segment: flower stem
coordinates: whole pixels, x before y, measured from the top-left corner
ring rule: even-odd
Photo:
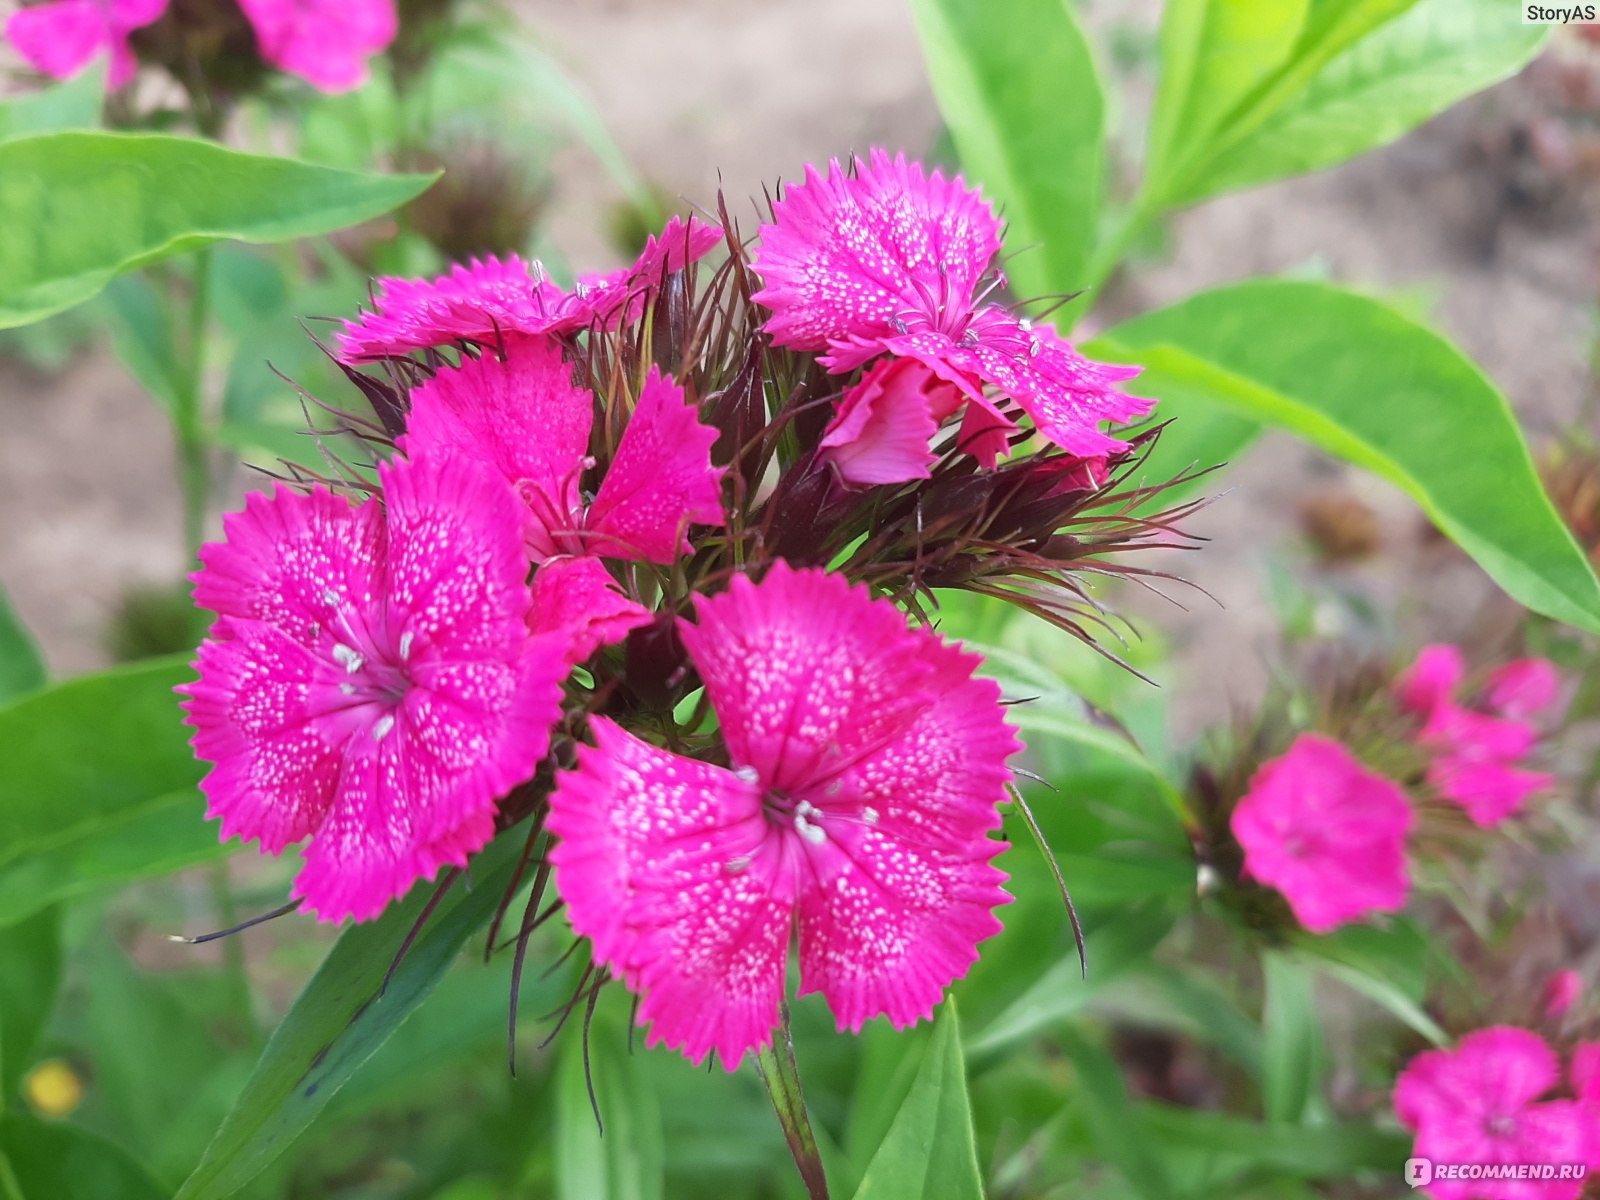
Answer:
[[[183,375],[179,382],[175,420],[180,483],[183,499],[183,530],[185,558],[192,557],[201,544],[211,489],[207,437],[202,403],[205,339],[209,313],[210,249],[201,249],[194,255],[194,279],[190,299]]]
[[[755,1057],[757,1069],[767,1089],[792,1154],[812,1200],[828,1200],[829,1195],[822,1162],[803,1097],[790,1029],[788,1007],[783,1005],[780,1031],[775,1034],[772,1044],[758,1052]]]

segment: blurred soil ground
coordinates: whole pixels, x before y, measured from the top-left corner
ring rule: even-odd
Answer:
[[[1596,414],[1596,383],[1588,368],[1600,285],[1600,190],[1550,129],[1550,68],[1545,63],[1385,149],[1336,171],[1222,199],[1177,218],[1167,247],[1117,284],[1099,316],[1102,321],[1177,299],[1199,288],[1258,274],[1312,271],[1418,304],[1505,389],[1535,443]],[[908,13],[898,0],[584,0],[520,0],[518,11],[586,90],[626,153],[665,194],[708,205],[721,185],[731,204],[812,162],[878,145],[925,151],[939,127]],[[105,623],[126,588],[173,579],[181,570],[174,460],[163,421],[106,351],[92,350],[52,376],[0,359],[0,578],[58,674],[103,665]],[[1217,598],[1188,597],[1188,612],[1135,599],[1142,623],[1174,640],[1179,658],[1164,672],[1187,729],[1260,692],[1275,625],[1266,584],[1269,560],[1310,563],[1296,547],[1299,508],[1309,494],[1358,497],[1376,513],[1380,554],[1320,579],[1400,610],[1402,628],[1419,639],[1460,636],[1490,590],[1472,565],[1431,539],[1412,505],[1392,489],[1284,438],[1272,437],[1226,476],[1227,491],[1192,524],[1210,545],[1172,565]],[[614,265],[601,218],[618,200],[614,183],[576,146],[558,158],[546,232],[580,270]],[[1152,65],[1151,4],[1102,4],[1093,13],[1136,82]],[[1495,464],[1483,463],[1484,487],[1494,487]]]

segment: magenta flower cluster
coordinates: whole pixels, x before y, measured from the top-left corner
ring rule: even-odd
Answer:
[[[1400,911],[1411,889],[1405,846],[1416,820],[1411,799],[1400,784],[1362,765],[1346,745],[1320,734],[1303,734],[1281,756],[1262,765],[1233,812],[1230,827],[1244,854],[1244,876],[1281,891],[1302,927],[1323,934],[1373,914]],[[1437,797],[1460,808],[1480,827],[1491,827],[1520,811],[1529,796],[1554,784],[1554,777],[1519,766],[1538,741],[1538,731],[1527,719],[1555,703],[1561,682],[1554,666],[1545,659],[1519,659],[1497,668],[1469,704],[1460,698],[1467,667],[1461,651],[1453,645],[1429,645],[1396,681],[1393,690],[1400,707],[1419,722],[1402,734],[1427,756],[1425,783]]]
[[[378,402],[395,450],[363,486],[281,487],[227,520],[225,541],[204,548],[195,600],[218,615],[185,701],[213,818],[270,854],[306,842],[293,894],[322,920],[366,919],[443,866],[462,866],[500,830],[529,817],[549,835],[557,891],[596,963],[637,993],[649,1036],[699,1061],[714,1050],[730,1070],[779,1025],[791,939],[798,939],[801,992],[820,992],[845,1030],[882,1014],[899,1027],[926,1016],[1000,926],[999,826],[1019,742],[979,659],[912,619],[936,575],[955,585],[1025,565],[1028,604],[1049,591],[1054,530],[1100,488],[1129,443],[1103,430],[1149,408],[1115,389],[1131,371],[1094,364],[987,298],[1001,226],[974,189],[878,152],[859,172],[814,173],[775,205],[752,262],[733,228],[675,219],[628,269],[562,289],[520,258],[469,263],[430,281],[385,279],[337,342],[346,363],[379,363],[400,390],[350,368]],[[886,514],[915,511],[916,560],[906,561]],[[720,246],[729,256],[701,297],[694,265]]]
[[[351,90],[367,80],[369,58],[389,45],[398,30],[395,0],[238,0],[253,31],[261,58],[279,69],[302,78],[321,91],[333,93]],[[119,89],[133,79],[138,63],[128,40],[134,31],[154,23],[166,13],[170,0],[53,0],[15,12],[6,23],[5,35],[30,66],[54,78],[72,77],[103,55],[109,55],[108,86]]]

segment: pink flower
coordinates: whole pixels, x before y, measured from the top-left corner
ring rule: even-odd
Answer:
[[[293,891],[322,920],[366,919],[444,864],[461,864],[493,836],[497,799],[533,773],[558,718],[570,651],[563,637],[528,635],[530,608],[518,505],[500,480],[467,462],[440,465],[399,461],[378,468],[384,496],[356,506],[320,487],[307,496],[280,487],[270,498],[254,494],[225,524],[226,541],[205,546],[195,581],[195,601],[219,616],[197,659],[198,681],[183,688],[196,754],[215,765],[201,785],[223,836],[257,840],[268,854],[310,837]]]
[[[346,323],[338,338],[340,359],[349,363],[370,361],[461,341],[495,345],[505,334],[572,334],[596,324],[608,328],[623,320],[637,320],[649,290],[658,284],[664,272],[676,271],[699,259],[721,240],[721,231],[692,218],[687,223],[674,216],[659,236],[652,236],[634,266],[613,273],[581,277],[577,289],[568,293],[547,279],[540,264],[511,255],[503,261],[493,256],[461,265],[432,280],[379,278],[372,311]]]
[[[1443,797],[1463,807],[1476,825],[1489,828],[1519,811],[1529,796],[1554,784],[1553,776],[1522,769],[1516,765],[1532,751],[1538,739],[1533,727],[1518,719],[1553,701],[1558,682],[1552,665],[1542,660],[1522,660],[1505,665],[1491,676],[1483,701],[1489,713],[1456,701],[1467,670],[1459,648],[1449,645],[1429,645],[1421,651],[1415,663],[1396,681],[1395,690],[1402,707],[1424,719],[1416,741],[1433,752],[1427,778]]]
[[[1552,663],[1542,658],[1525,658],[1505,664],[1491,674],[1486,688],[1485,703],[1488,708],[1504,717],[1519,718],[1530,716],[1552,705],[1557,700],[1560,684],[1558,672]]]
[[[681,387],[652,368],[593,500],[586,503],[579,486],[583,472],[594,465],[588,454],[595,408],[594,394],[573,384],[571,366],[563,361],[560,345],[546,338],[507,337],[502,358],[491,352],[438,372],[414,392],[402,448],[415,457],[466,457],[490,465],[512,485],[527,507],[525,535],[531,558],[538,563],[562,555],[596,555],[669,564],[690,548],[685,532],[691,524],[723,525],[719,483],[721,472],[709,462],[717,431],[701,423]]]
[[[1283,755],[1261,766],[1231,818],[1232,831],[1245,853],[1245,874],[1282,892],[1299,922],[1311,932],[1324,933],[1372,913],[1396,911],[1404,906],[1409,886],[1404,843],[1414,817],[1402,789],[1387,779],[1365,768],[1338,742],[1316,734],[1302,734]]]
[[[1581,1043],[1573,1053],[1570,1072],[1573,1091],[1579,1101],[1600,1108],[1600,1042]]]
[[[36,69],[56,79],[75,75],[103,52],[110,53],[109,86],[117,89],[132,80],[138,66],[128,42],[130,32],[158,20],[167,8],[168,0],[56,0],[17,11],[6,22],[6,35],[24,59]]]
[[[1573,1100],[1539,1100],[1560,1083],[1557,1056],[1540,1037],[1521,1028],[1497,1027],[1471,1033],[1453,1050],[1431,1050],[1414,1057],[1401,1074],[1394,1093],[1395,1110],[1402,1124],[1416,1133],[1414,1155],[1439,1163],[1492,1165],[1534,1163],[1600,1165],[1595,1113]],[[1438,1179],[1423,1190],[1435,1200],[1574,1200],[1583,1188],[1582,1180],[1468,1180]]]
[[[1440,706],[1452,698],[1464,679],[1466,671],[1464,658],[1459,648],[1449,644],[1431,644],[1422,649],[1414,663],[1395,683],[1396,694],[1405,709],[1426,719]]]
[[[576,932],[591,939],[593,954],[642,996],[638,1018],[651,1026],[649,1044],[664,1043],[697,1062],[714,1050],[732,1071],[746,1052],[767,1045],[779,1018],[791,932],[798,925],[802,993],[821,992],[843,1030],[885,1014],[897,1028],[929,1016],[947,986],[975,962],[977,943],[1001,928],[993,910],[1008,900],[992,860],[1004,845],[992,839],[1010,775],[1004,761],[1021,747],[1004,720],[997,685],[972,675],[979,661],[924,629],[910,629],[899,610],[820,570],[795,571],[778,561],[759,585],[739,575],[726,593],[696,602],[699,623],[679,627],[717,717],[731,766],[725,767],[660,750],[600,717],[591,720],[596,746],[580,748],[577,769],[561,776],[549,807],[558,885]]]
[[[1138,373],[1138,368],[1096,363],[1083,358],[1049,329],[1034,327],[984,298],[993,287],[982,287],[1000,243],[1000,223],[978,193],[962,182],[874,149],[866,168],[852,178],[835,160],[824,178],[814,167],[774,205],[774,223],[763,226],[756,264],[766,285],[753,297],[773,311],[764,328],[778,345],[829,353],[821,361],[835,372],[848,372],[881,354],[916,359],[989,414],[984,423],[1010,430],[1017,428],[984,393],[986,385],[1017,402],[1046,437],[1073,454],[1089,457],[1127,449],[1127,444],[1099,431],[1101,422],[1125,423],[1149,411],[1152,402],[1123,394],[1114,386]],[[995,451],[992,439],[979,444],[983,454]]]
[[[1472,822],[1482,828],[1490,828],[1516,814],[1531,796],[1554,786],[1555,777],[1547,773],[1524,770],[1502,761],[1458,754],[1442,754],[1429,765],[1427,778],[1441,795],[1464,808]]]
[[[1553,973],[1546,984],[1543,1000],[1544,1015],[1549,1019],[1556,1020],[1566,1015],[1577,1002],[1583,991],[1583,979],[1575,970],[1563,969]]]
[[[322,92],[333,93],[348,91],[362,85],[368,77],[368,60],[388,46],[397,33],[397,15],[394,0],[238,0],[254,30],[261,58],[283,70],[300,77]]]

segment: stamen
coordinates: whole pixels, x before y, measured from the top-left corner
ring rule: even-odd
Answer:
[[[813,845],[821,845],[827,842],[826,832],[818,825],[813,824],[797,812],[794,819],[796,830],[802,838]]]
[[[337,607],[339,603],[339,594],[330,588],[326,588],[323,593],[322,597],[325,603],[333,607]]]
[[[726,873],[734,875],[740,874],[747,870],[751,862],[750,855],[741,855],[731,860],[723,866]]]
[[[414,632],[408,630],[401,635],[398,648],[400,658],[404,660],[408,659],[414,639]]]
[[[868,806],[863,809],[862,814],[862,819],[865,824],[869,826],[877,825],[880,815],[875,808]]]
[[[332,653],[336,662],[343,666],[347,674],[353,674],[359,671],[365,664],[365,659],[360,653],[351,647],[341,643],[335,646]]]
[[[339,691],[343,694],[348,696],[356,694],[357,690],[357,686],[349,682],[341,682],[339,685]]]
[[[745,783],[753,784],[759,782],[759,773],[754,767],[746,765],[736,768],[734,772],[736,778]]]
[[[377,720],[372,729],[372,736],[375,741],[382,741],[393,729],[395,722],[394,715],[386,713]]]

